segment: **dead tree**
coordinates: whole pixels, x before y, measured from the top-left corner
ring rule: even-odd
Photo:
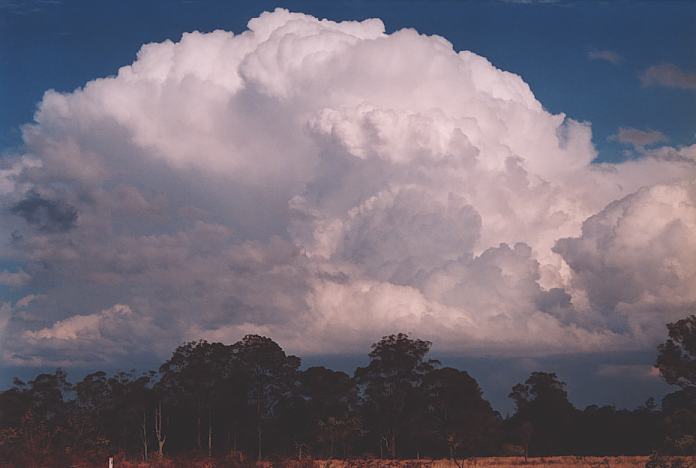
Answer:
[[[142,431],[141,435],[142,439],[143,447],[143,451],[144,461],[147,462],[148,460],[148,437],[146,419],[147,413],[145,410],[143,413],[143,419],[141,427]]]
[[[163,431],[162,420],[162,406],[160,401],[155,409],[155,434],[157,439],[158,445],[158,454],[160,458],[164,456],[163,449],[166,439],[166,435]]]

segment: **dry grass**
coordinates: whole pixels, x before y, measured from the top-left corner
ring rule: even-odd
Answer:
[[[123,461],[115,465],[120,468],[177,468],[181,467],[194,468],[242,467],[247,468],[398,468],[504,468],[508,467],[571,468],[587,467],[592,468],[630,468],[645,467],[651,457],[642,456],[593,457],[567,456],[563,457],[530,457],[527,462],[521,457],[486,457],[453,461],[449,460],[390,460],[368,459],[332,460],[290,460],[273,462],[269,461],[257,463],[241,463],[230,460],[192,459],[183,460],[167,459],[146,463],[130,463]],[[696,457],[661,457],[663,464],[656,467],[696,468]]]
[[[645,467],[650,457],[646,456],[592,457],[567,456],[563,457],[531,457],[525,462],[524,457],[486,457],[454,461],[448,460],[404,460],[396,461],[374,460],[348,460],[313,461],[312,468],[355,468],[359,467],[376,468],[460,468],[466,467],[497,468],[515,467],[519,466],[543,468],[576,468],[580,467],[603,468],[624,468]],[[676,466],[696,468],[696,457],[669,457],[667,466],[671,466],[674,461]]]

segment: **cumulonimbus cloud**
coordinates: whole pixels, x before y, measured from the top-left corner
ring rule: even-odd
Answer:
[[[22,261],[34,301],[5,307],[3,358],[10,363],[74,362],[128,358],[130,352],[166,353],[181,340],[203,338],[233,341],[248,333],[267,333],[295,353],[325,353],[361,350],[383,334],[403,330],[434,340],[441,349],[459,353],[536,353],[643,348],[661,338],[664,324],[696,304],[688,285],[693,285],[696,247],[684,232],[694,229],[694,147],[646,150],[641,159],[619,164],[596,164],[590,124],[547,112],[521,77],[498,69],[483,57],[467,51],[456,52],[446,39],[406,29],[388,35],[379,19],[337,23],[279,9],[251,20],[242,35],[223,31],[184,34],[180,41],[144,45],[135,61],[111,77],[93,80],[71,93],[46,92],[24,135],[26,151],[1,173],[2,200],[7,209],[0,226],[11,244],[0,252]]]

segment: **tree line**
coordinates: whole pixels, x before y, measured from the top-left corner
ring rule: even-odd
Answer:
[[[387,335],[371,347],[368,366],[357,368],[353,376],[323,367],[300,368],[300,358],[287,354],[270,338],[251,334],[231,345],[201,341],[190,342],[178,347],[158,371],[141,374],[94,372],[73,385],[63,370],[39,375],[26,383],[16,379],[13,387],[0,393],[0,461],[7,466],[67,466],[76,459],[100,464],[109,456],[146,460],[159,457],[209,456],[241,464],[259,459],[376,457],[393,458],[453,458],[492,455],[640,455],[657,451],[674,454],[696,454],[696,315],[668,325],[669,339],[659,347],[656,365],[667,382],[680,388],[664,398],[659,406],[652,398],[634,410],[592,405],[580,410],[569,401],[564,383],[554,373],[536,372],[510,390],[516,412],[503,418],[486,400],[476,380],[465,371],[442,365],[428,356],[432,343],[403,334]]]

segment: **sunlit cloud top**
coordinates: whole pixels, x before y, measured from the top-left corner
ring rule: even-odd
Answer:
[[[202,338],[231,342],[250,332],[271,336],[292,352],[309,354],[359,351],[384,334],[404,330],[435,341],[437,349],[464,354],[528,354],[647,349],[662,338],[664,325],[696,305],[696,147],[672,147],[660,133],[624,128],[616,138],[641,149],[640,157],[619,164],[595,163],[591,124],[547,111],[521,76],[499,69],[477,53],[457,50],[444,38],[406,29],[387,34],[381,20],[335,22],[278,9],[250,20],[246,32],[186,33],[179,41],[144,44],[135,61],[111,77],[96,79],[71,93],[46,92],[32,122],[23,128],[24,150],[13,156],[1,174],[0,189],[5,210],[0,225],[8,242],[2,253],[23,266],[0,273],[0,282],[27,288],[31,296],[0,308],[5,363],[80,365],[149,354],[164,355],[183,340]]]

